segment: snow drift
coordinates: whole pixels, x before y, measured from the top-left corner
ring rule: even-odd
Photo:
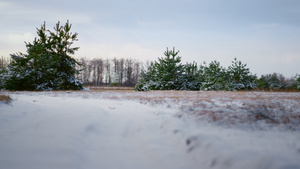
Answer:
[[[82,92],[3,92],[14,100],[9,103],[0,103],[0,168],[21,169],[25,168],[36,169],[44,168],[68,169],[104,168],[108,169],[127,168],[170,168],[174,169],[197,168],[268,169],[284,169],[288,168],[293,169],[300,168],[300,161],[299,104],[300,97],[298,93],[221,92],[189,92],[161,91],[157,92],[107,91],[103,92],[86,91]],[[284,121],[282,113],[289,113],[284,117],[289,117],[290,121]],[[263,116],[256,117],[266,112],[269,119]],[[257,113],[256,110],[266,110]]]

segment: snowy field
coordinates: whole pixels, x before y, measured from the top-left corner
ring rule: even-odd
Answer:
[[[145,169],[261,169],[300,169],[300,93],[250,92],[215,92],[193,91],[166,91],[136,92],[128,90],[110,91],[92,91],[34,92],[1,92],[0,94],[9,95],[12,99],[11,103],[0,102],[0,169]]]

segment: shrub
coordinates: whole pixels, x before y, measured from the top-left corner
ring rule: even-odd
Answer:
[[[295,77],[298,84],[297,87],[298,90],[300,90],[300,75],[296,75],[296,77]]]
[[[286,79],[282,74],[274,73],[273,74],[269,74],[263,75],[261,77],[258,81],[258,87],[262,89],[286,89],[287,87]]]
[[[109,87],[110,86],[114,86],[114,87],[119,85],[119,83],[117,82],[113,82],[115,83],[110,83]]]

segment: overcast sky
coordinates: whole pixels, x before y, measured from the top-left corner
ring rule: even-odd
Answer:
[[[40,27],[46,21],[48,29],[53,29],[58,20],[64,24],[68,19],[72,25],[72,32],[77,32],[79,41],[74,44],[80,48],[75,57],[100,58],[136,58],[142,61],[148,60],[152,61],[162,56],[167,47],[179,50],[183,63],[195,61],[200,64],[204,61],[209,62],[213,60],[220,61],[224,67],[229,66],[235,57],[248,65],[250,71],[259,75],[277,72],[289,77],[300,73],[300,0],[294,0],[125,0],[86,0],[82,1],[76,0],[0,0],[0,56],[8,56],[13,53],[20,52],[26,52],[24,41],[31,43],[36,36],[36,27]]]

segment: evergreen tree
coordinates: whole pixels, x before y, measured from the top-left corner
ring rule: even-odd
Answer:
[[[11,90],[53,90],[82,89],[83,85],[75,76],[78,72],[75,67],[79,64],[72,56],[80,47],[71,47],[74,41],[77,41],[77,33],[70,32],[71,28],[71,25],[68,20],[67,23],[63,26],[61,26],[59,21],[54,28],[54,32],[46,29],[46,23],[43,24],[40,29],[37,29],[38,38],[34,39],[33,43],[26,43],[27,54],[19,53],[11,55],[12,61],[9,67],[6,79],[5,88]]]
[[[172,49],[174,50],[168,50],[168,47],[164,54],[166,56],[164,57],[159,58],[157,63],[155,64],[158,72],[157,73],[157,78],[161,81],[162,87],[163,90],[167,90],[178,89],[179,84],[178,83],[178,77],[182,74],[183,70],[183,65],[181,65],[181,58],[182,57],[178,56],[179,51],[175,51],[175,48]]]
[[[224,90],[226,82],[226,81],[228,78],[227,74],[226,73],[226,69],[222,67],[218,61],[213,61],[207,65],[206,65],[205,61],[204,64],[200,66],[200,71],[202,74],[203,81],[202,83],[201,90]]]
[[[284,89],[288,87],[285,81],[285,79],[283,75],[278,73],[272,73],[274,74],[270,74],[262,75],[261,77],[258,81],[258,87],[262,89]]]
[[[143,70],[141,74],[141,78],[135,89],[144,91],[151,90],[245,90],[254,89],[256,86],[256,76],[251,74],[248,68],[245,67],[248,66],[235,58],[231,66],[228,67],[228,69],[222,67],[218,61],[211,61],[208,65],[204,62],[199,68],[195,62],[184,65],[181,64],[181,59],[178,55],[179,51],[175,52],[175,49],[169,51],[168,48],[165,53],[165,57],[159,58],[157,63],[156,61],[151,63],[147,70]]]
[[[147,70],[144,70],[144,68],[141,72],[141,78],[137,84],[136,83],[135,90],[142,91],[156,90],[160,89],[159,79],[158,79],[156,75],[157,75],[157,71],[155,67],[155,62],[151,62],[149,66],[148,65]]]
[[[179,78],[179,82],[180,86],[179,90],[200,90],[202,78],[200,71],[198,69],[197,63],[195,62],[191,63],[186,63],[186,65],[184,65],[184,71],[180,77]]]
[[[256,81],[256,76],[251,74],[249,70],[249,68],[246,68],[247,64],[242,64],[242,62],[237,60],[237,58],[234,58],[234,61],[232,61],[232,65],[228,67],[227,73],[229,78],[227,79],[228,81],[226,85],[226,90],[245,90],[254,89],[256,86],[255,79]]]
[[[181,63],[181,58],[182,57],[178,56],[179,51],[175,51],[175,47],[174,49],[169,51],[167,47],[167,51],[164,52],[165,57],[158,58],[158,62],[156,61],[151,63],[151,64],[148,68],[148,72],[142,71],[141,76],[141,78],[139,82],[136,86],[136,90],[179,90],[180,88],[179,79],[184,71],[184,67]]]
[[[300,75],[297,74],[295,77],[297,84],[297,89],[300,90]]]

